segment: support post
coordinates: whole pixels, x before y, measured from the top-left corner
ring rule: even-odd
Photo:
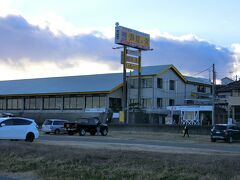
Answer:
[[[215,91],[216,77],[215,69],[215,65],[214,63],[212,67],[213,71],[213,77],[212,92],[212,125],[215,125]]]
[[[141,51],[139,48],[139,55],[138,60],[139,58],[138,74],[138,108],[141,109],[142,108],[141,101]]]
[[[127,48],[128,47],[124,46],[123,57],[123,101],[122,105],[123,104],[124,120],[125,124],[129,123],[127,121],[126,115],[127,101],[127,89],[126,74],[126,54]]]

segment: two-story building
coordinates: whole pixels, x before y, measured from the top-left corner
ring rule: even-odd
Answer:
[[[164,119],[169,113],[169,108],[166,107],[181,106],[185,105],[185,109],[191,105],[198,105],[205,106],[211,104],[210,94],[211,96],[211,84],[208,79],[200,78],[196,78],[187,76],[183,76],[173,65],[162,65],[160,66],[150,66],[142,68],[141,77],[141,90],[140,94],[141,98],[141,102],[138,102],[138,79],[137,72],[130,73],[128,77],[128,83],[129,81],[128,90],[128,101],[129,105],[134,104],[140,103],[143,109],[148,113],[159,114],[159,123],[164,123]],[[210,112],[211,107],[208,107],[208,116],[211,116]],[[176,119],[180,119],[181,111]],[[204,111],[207,108],[203,107]]]
[[[223,110],[220,114],[219,112],[220,117],[218,117],[219,119],[226,118],[224,119],[230,118],[239,123],[240,121],[240,81],[235,81],[230,83],[229,83],[218,87],[216,92],[217,94],[217,99],[216,104],[218,107],[223,109]]]

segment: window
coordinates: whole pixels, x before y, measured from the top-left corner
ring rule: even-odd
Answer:
[[[206,87],[202,85],[198,85],[197,88],[197,92],[201,92],[205,93],[206,91]]]
[[[162,108],[163,106],[163,99],[161,98],[157,98],[157,108]]]
[[[93,100],[92,98],[93,102],[93,108],[99,108],[99,96],[93,96]]]
[[[121,110],[122,109],[122,105],[121,102],[122,104],[121,98],[109,98],[109,108],[111,108],[113,112],[117,112]]]
[[[0,109],[2,110],[6,108],[6,100],[2,98],[1,100],[0,98]]]
[[[18,110],[22,109],[23,105],[23,99],[17,98],[10,98],[8,99],[7,100],[7,109],[11,109]]]
[[[129,88],[132,89],[137,89],[138,87],[138,79],[129,79]]]
[[[85,108],[85,97],[81,96],[77,96],[76,99],[77,99],[76,102],[76,107],[77,109],[81,109]]]
[[[163,79],[161,78],[157,78],[157,88],[158,88],[162,89],[163,87]]]
[[[101,108],[105,108],[106,106],[106,97],[102,96],[100,96],[100,100],[99,107]]]
[[[87,96],[86,99],[86,108],[92,108],[93,106],[93,105],[92,102],[93,104],[92,100],[92,96]]]
[[[52,109],[54,110],[61,109],[62,99],[61,97],[44,97],[43,100],[44,101],[43,105],[43,109],[47,110],[48,109]]]
[[[152,106],[152,99],[150,98],[146,98],[142,99],[142,107],[145,108],[151,108]]]
[[[64,125],[64,121],[55,121],[54,120],[53,125]]]
[[[26,110],[32,110],[41,109],[41,98],[33,97],[27,97],[29,98],[25,98],[24,107]]]
[[[7,120],[6,120],[1,123],[2,124],[0,125],[5,124],[5,126],[13,126],[13,120],[11,119]]]
[[[86,99],[86,108],[105,108],[106,106],[106,101],[105,103],[106,97],[104,96],[87,96]]]
[[[142,81],[142,88],[152,88],[152,78],[143,78]]]
[[[169,99],[169,106],[174,106],[174,99]]]
[[[169,80],[169,90],[175,90],[175,81],[173,80]]]
[[[12,119],[13,121],[13,125],[29,125],[33,122],[28,120],[22,119]]]
[[[43,124],[44,125],[52,125],[52,121],[50,120],[45,120]]]
[[[64,97],[64,109],[81,109],[85,108],[85,97],[81,96],[66,96],[68,97]]]

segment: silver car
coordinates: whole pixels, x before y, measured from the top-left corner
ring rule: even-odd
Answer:
[[[43,124],[42,127],[42,129],[41,130],[47,134],[53,133],[55,134],[66,133],[65,129],[64,128],[64,123],[69,121],[65,120],[57,119],[46,119]]]

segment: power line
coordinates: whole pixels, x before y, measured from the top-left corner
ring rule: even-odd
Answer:
[[[192,75],[193,76],[195,76],[202,73],[206,71],[208,71],[213,67],[212,66],[208,67],[208,68],[197,73]]]

